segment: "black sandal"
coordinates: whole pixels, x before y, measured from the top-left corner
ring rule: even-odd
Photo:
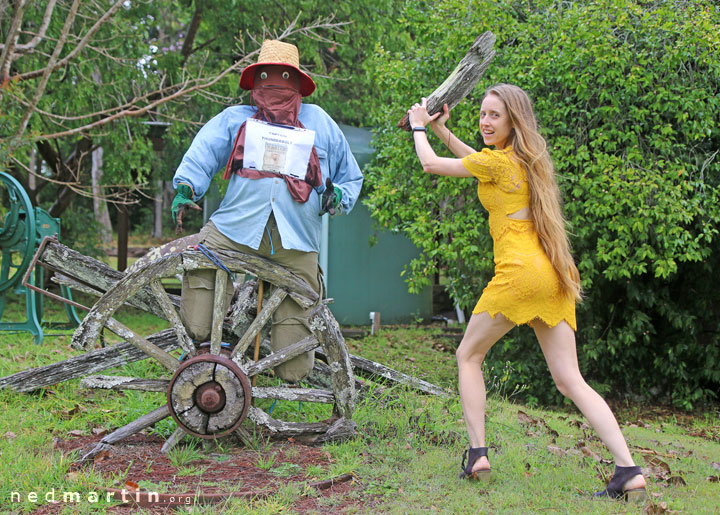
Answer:
[[[488,456],[488,448],[484,447],[472,448],[472,447],[464,451],[461,468],[463,469],[459,477],[461,479],[467,478],[468,479],[482,481],[489,481],[491,474],[491,470],[487,469],[472,471],[472,467],[479,458]]]
[[[607,497],[613,499],[618,499],[622,498],[626,501],[633,502],[643,502],[646,498],[646,491],[645,487],[627,490],[623,490],[623,486],[632,478],[642,474],[641,467],[637,466],[622,467],[616,465],[615,472],[609,482],[606,489],[594,494],[594,498],[603,498]]]

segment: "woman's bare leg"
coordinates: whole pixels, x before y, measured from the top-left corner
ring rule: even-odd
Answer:
[[[561,393],[572,400],[598,434],[600,438],[610,451],[617,466],[634,466],[633,460],[624,437],[612,412],[607,404],[598,393],[587,384],[580,373],[576,350],[575,333],[565,321],[551,328],[539,320],[532,324],[556,386]],[[624,489],[640,488],[646,485],[642,474],[629,479]]]
[[[505,334],[515,325],[499,313],[493,318],[486,312],[478,314],[473,314],[469,322],[463,338],[456,352],[459,374],[459,391],[466,425],[472,447],[485,447],[485,418],[486,390],[481,365],[489,349]],[[482,457],[475,462],[472,471],[491,468],[486,457]]]

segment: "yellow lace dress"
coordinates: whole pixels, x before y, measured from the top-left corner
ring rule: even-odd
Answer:
[[[463,158],[463,164],[468,171],[479,180],[478,196],[483,206],[489,213],[489,225],[494,244],[495,275],[485,288],[472,314],[477,314],[487,311],[492,318],[501,313],[509,320],[518,325],[540,319],[548,325],[553,326],[564,320],[576,331],[575,304],[574,299],[561,291],[558,276],[540,243],[532,221],[509,218],[507,215],[529,206],[529,188],[525,169],[512,159],[512,147],[501,150],[486,149]]]

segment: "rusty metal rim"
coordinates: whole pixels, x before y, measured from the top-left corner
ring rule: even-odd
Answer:
[[[216,439],[230,434],[237,429],[246,417],[250,406],[252,396],[250,384],[246,375],[238,365],[233,361],[221,355],[207,354],[202,354],[191,358],[184,362],[176,371],[169,383],[166,395],[169,411],[172,417],[178,425],[184,431],[194,436],[205,439]],[[220,364],[229,369],[239,380],[241,384],[245,400],[242,411],[239,418],[230,428],[219,433],[208,434],[198,433],[186,427],[179,419],[173,408],[171,392],[175,382],[183,370],[199,362],[208,362]]]

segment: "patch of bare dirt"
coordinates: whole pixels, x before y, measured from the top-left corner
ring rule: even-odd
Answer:
[[[363,497],[361,484],[356,477],[346,475],[324,481],[307,474],[308,467],[315,465],[326,471],[333,463],[331,455],[320,447],[311,447],[292,440],[277,442],[262,452],[247,449],[240,445],[233,447],[230,439],[223,439],[224,449],[220,450],[211,442],[201,452],[203,458],[176,468],[160,450],[165,440],[156,436],[139,434],[128,438],[97,455],[92,466],[97,473],[112,481],[117,492],[116,499],[125,499],[129,503],[107,509],[109,513],[134,513],[139,507],[133,501],[138,500],[147,513],[175,513],[187,502],[188,496],[195,502],[221,502],[229,496],[258,500],[271,496],[286,485],[297,484],[303,492],[291,507],[294,513],[342,513],[350,507],[361,505],[365,510],[377,500]],[[68,453],[73,451],[88,452],[101,439],[102,434],[57,441],[56,448]],[[63,502],[43,506],[34,511],[34,515],[58,514],[67,507]],[[76,474],[82,467],[78,464],[72,464],[69,474]],[[159,494],[146,505],[148,492]],[[106,489],[98,486],[98,491],[102,497],[107,496]],[[175,505],[167,505],[173,496]]]

